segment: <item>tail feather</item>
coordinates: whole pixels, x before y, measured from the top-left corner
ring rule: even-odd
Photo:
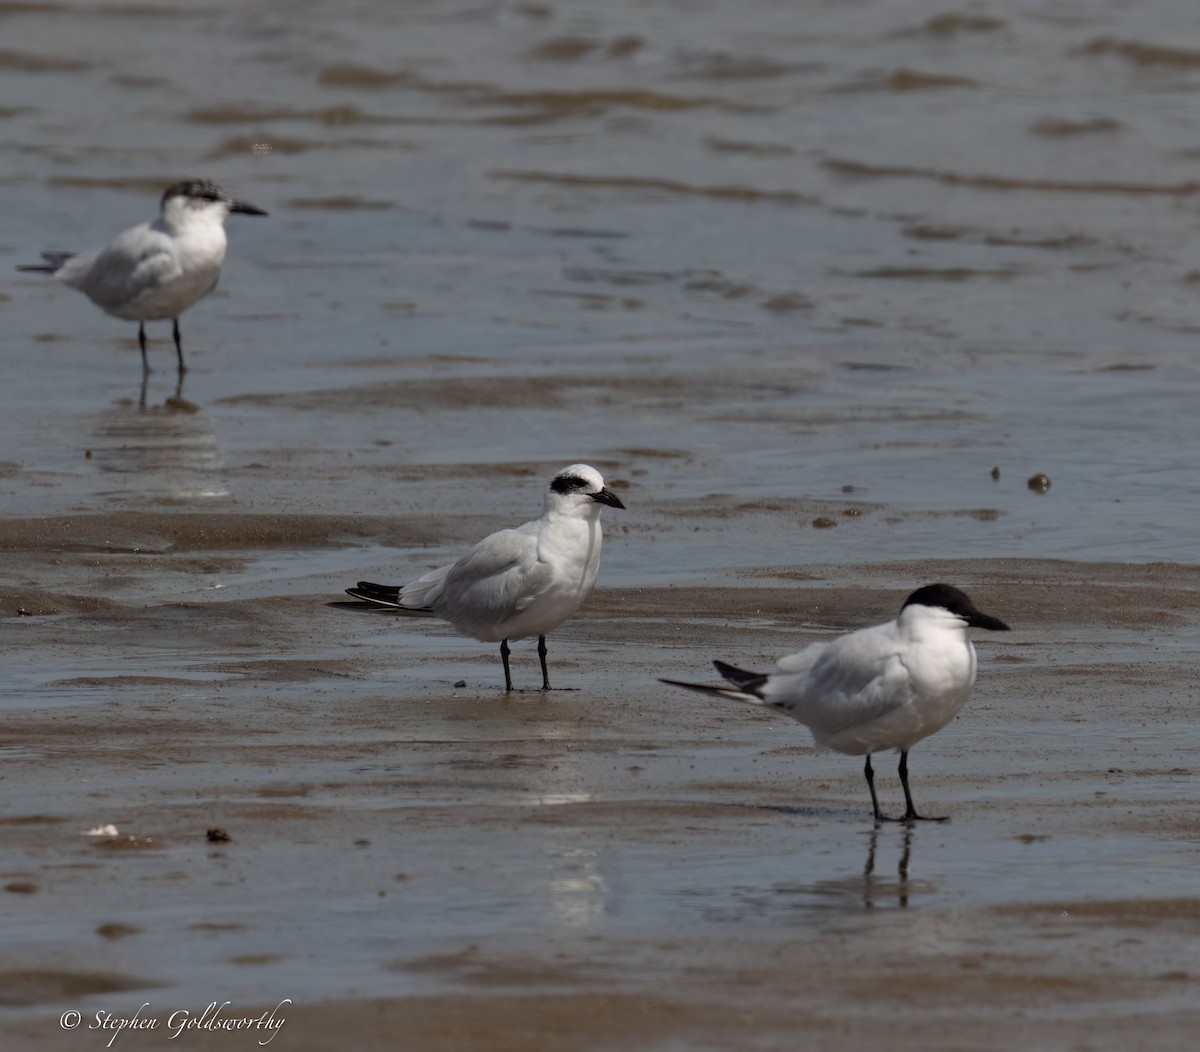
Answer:
[[[42,252],[42,257],[45,262],[40,264],[17,265],[16,270],[24,272],[55,274],[69,260],[74,257],[77,253],[63,252]]]
[[[347,594],[362,601],[391,609],[408,616],[435,617],[432,609],[425,607],[411,607],[403,605],[400,597],[403,586],[380,585],[371,582],[359,581],[357,587],[346,589]]]
[[[739,701],[760,706],[765,703],[756,695],[730,687],[691,683],[664,678],[660,678],[660,682],[701,693]]]

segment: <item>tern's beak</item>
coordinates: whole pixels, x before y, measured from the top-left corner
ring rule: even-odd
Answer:
[[[1002,621],[989,615],[976,611],[967,617],[966,622],[969,627],[978,628],[995,631],[1009,631],[1010,627]]]
[[[600,491],[591,495],[593,501],[612,507],[624,510],[625,506],[616,495],[606,488],[602,488]]]
[[[229,209],[231,213],[235,213],[262,216],[268,216],[267,212],[249,203],[235,200],[231,204]]]

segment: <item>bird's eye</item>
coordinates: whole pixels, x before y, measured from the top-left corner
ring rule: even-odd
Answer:
[[[556,492],[560,494],[566,494],[588,490],[588,483],[583,479],[577,476],[571,475],[563,475],[555,478],[551,484],[551,488]]]

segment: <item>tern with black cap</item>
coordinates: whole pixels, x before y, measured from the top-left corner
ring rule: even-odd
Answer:
[[[931,584],[909,594],[896,620],[845,634],[829,642],[815,643],[798,653],[782,658],[774,671],[763,674],[746,671],[716,660],[714,666],[730,685],[713,686],[663,679],[668,684],[782,711],[809,728],[817,745],[851,755],[866,755],[865,773],[876,821],[891,820],[881,813],[874,785],[871,753],[888,749],[900,750],[899,772],[907,807],[899,822],[926,819],[916,811],[908,781],[907,753],[916,743],[947,725],[964,705],[976,678],[977,657],[967,632],[972,628],[1006,632],[1008,624],[978,610],[961,590],[945,584]]]

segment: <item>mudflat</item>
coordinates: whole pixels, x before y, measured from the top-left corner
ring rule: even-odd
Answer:
[[[398,4],[223,0],[208,5],[0,3],[0,127],[13,162],[3,181],[5,369],[0,401],[0,1048],[392,1049],[1188,1049],[1197,1030],[1196,539],[1200,516],[1195,202],[1195,3],[1115,5],[808,4],[639,1]],[[911,589],[943,579],[1015,629],[979,638],[980,682],[958,719],[911,753],[916,802],[948,824],[873,828],[859,759],[819,753],[792,721],[662,686],[656,678],[707,679],[713,657],[754,669],[831,634],[891,618]],[[553,692],[502,693],[498,654],[443,627],[341,605],[356,580],[406,581],[494,529],[530,519],[552,472],[577,460],[597,465],[629,510],[609,514],[597,594],[549,639]],[[148,326],[150,374],[143,377],[134,329],[47,277],[12,270],[46,250],[91,250],[154,213],[161,191],[180,178],[209,178],[271,212],[262,222],[231,221],[220,285],[182,319],[189,373],[177,379],[169,324]],[[540,685],[532,640],[513,646],[516,684]],[[875,763],[884,808],[901,807],[893,757]]]
[[[222,1049],[252,1036],[220,1029],[221,1020],[281,1018],[274,1047],[431,1049],[834,1048],[879,1041],[902,1048],[1185,1047],[1197,1023],[1195,943],[1200,901],[1192,892],[1200,819],[1189,798],[1197,739],[1189,646],[1200,617],[1200,568],[1039,560],[969,560],[761,568],[714,575],[714,584],[603,588],[549,640],[554,691],[504,692],[495,648],[338,599],[346,573],[264,575],[250,568],[297,544],[333,553],[351,525],[334,514],[287,521],[237,514],[114,513],[5,525],[0,544],[39,586],[4,590],[6,649],[32,703],[7,707],[0,728],[5,812],[2,878],[9,936],[0,952],[6,1035],[20,1048],[76,1048],[111,1037],[102,1020],[157,1019],[156,1029],[119,1031],[120,1047],[156,1047],[182,1022],[174,1047]],[[950,822],[874,828],[858,759],[816,752],[804,728],[783,717],[689,695],[655,682],[658,675],[707,679],[712,656],[756,668],[813,640],[890,617],[913,581],[950,580],[1015,627],[1004,637],[982,634],[979,685],[958,720],[911,753],[916,800]],[[354,520],[360,538],[385,540],[415,529],[450,537],[474,522],[376,518]],[[539,679],[531,645],[514,646],[514,680],[533,688]],[[901,803],[891,759],[876,759],[884,810]],[[179,581],[208,573],[227,583],[181,599]],[[82,1013],[77,1033],[59,1023],[71,1009]]]

